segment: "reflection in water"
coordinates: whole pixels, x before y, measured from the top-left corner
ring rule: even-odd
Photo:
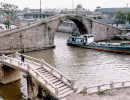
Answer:
[[[71,78],[75,80],[76,80],[76,86],[80,88],[84,87],[85,86],[91,86],[106,83],[113,81],[121,81],[130,80],[130,55],[127,55],[115,53],[100,51],[98,51],[90,49],[80,48],[82,47],[67,46],[66,43],[67,40],[70,35],[71,34],[61,33],[56,33],[55,40],[55,42],[56,48],[55,48],[39,51],[24,53],[26,54],[40,59],[44,59],[46,62],[55,67],[60,71]],[[24,79],[20,80],[22,81],[15,82],[8,85],[2,86],[0,86],[0,92],[1,90],[0,96],[5,100],[11,100],[11,99],[8,98],[13,98],[12,100],[23,100],[26,99],[27,92],[26,89],[26,80]],[[6,88],[8,88],[8,92],[6,89]],[[5,90],[7,91],[5,93],[4,89]],[[13,93],[11,92],[14,91]]]
[[[15,82],[5,85],[0,85],[0,100],[27,100],[27,87],[26,89],[27,86],[25,78],[22,77],[22,75],[25,73],[21,73],[21,79],[21,80]]]

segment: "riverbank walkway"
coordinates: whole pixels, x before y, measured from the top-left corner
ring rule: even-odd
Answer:
[[[66,97],[66,96],[71,94],[71,93],[75,92],[74,85],[74,81],[67,77],[50,65],[43,60],[42,59],[38,59],[25,55],[24,54],[25,60],[24,62],[21,62],[21,55],[24,55],[22,54],[21,54],[17,52],[17,53],[10,55],[7,56],[3,55],[2,54],[1,63],[8,66],[28,73],[33,77],[39,82],[43,85],[58,99],[60,99]]]

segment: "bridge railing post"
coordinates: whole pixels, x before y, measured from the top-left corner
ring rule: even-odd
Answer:
[[[10,58],[10,63],[12,63],[12,58]]]
[[[113,89],[114,87],[114,82],[111,82],[110,84],[110,88]]]
[[[55,90],[55,95],[58,96],[58,87],[56,87]]]
[[[18,56],[18,52],[15,53],[16,59]]]
[[[6,55],[2,54],[2,60],[5,60],[5,56]]]
[[[28,73],[30,71],[30,67],[27,63],[27,67]]]
[[[101,86],[98,86],[98,92],[101,91]]]
[[[74,88],[74,85],[75,81],[73,80],[71,80],[71,87]]]
[[[84,87],[83,89],[83,93],[87,93],[87,87]]]
[[[34,60],[32,60],[32,65],[34,62]]]
[[[122,87],[126,86],[125,85],[125,82],[122,82]]]
[[[42,68],[43,65],[43,61],[45,60],[41,59],[40,61],[41,65]]]

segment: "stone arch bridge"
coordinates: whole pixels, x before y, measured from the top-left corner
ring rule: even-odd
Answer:
[[[64,21],[68,19],[72,20],[77,26],[79,30],[80,34],[86,34],[86,33],[90,34],[94,34],[95,40],[96,41],[100,40],[104,40],[108,38],[114,38],[115,36],[116,35],[121,33],[121,29],[105,24],[94,20],[92,20],[86,17],[75,15],[57,15],[45,19],[39,20],[30,24],[29,26],[27,25],[22,26],[19,28],[12,29],[4,31],[0,33],[0,53],[12,53],[17,51],[21,52],[22,51],[26,52],[27,51],[40,50],[49,47],[54,47],[54,39],[55,33],[59,25]]]

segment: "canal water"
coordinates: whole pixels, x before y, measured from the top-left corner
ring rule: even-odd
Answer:
[[[76,81],[75,86],[81,89],[85,86],[91,86],[98,85],[106,83],[113,81],[116,82],[121,81],[125,81],[130,80],[130,55],[115,53],[100,51],[93,50],[89,49],[81,48],[82,47],[67,46],[66,43],[69,36],[71,36],[70,34],[64,33],[55,33],[55,42],[56,48],[52,48],[50,49],[32,52],[24,53],[27,55],[35,57],[41,59],[43,59],[48,63],[53,66],[64,74],[73,79]],[[25,100],[27,97],[26,81],[22,76],[24,73],[21,73],[21,77],[22,77],[21,80],[7,85],[0,85],[0,95],[1,99],[0,100]]]

